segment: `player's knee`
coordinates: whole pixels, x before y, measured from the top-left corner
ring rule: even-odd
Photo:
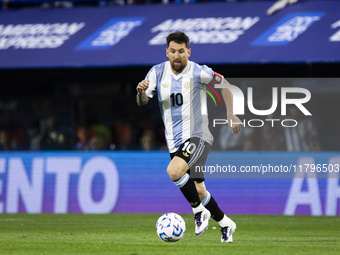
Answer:
[[[183,174],[180,168],[176,166],[169,165],[167,169],[167,172],[170,178],[174,181],[180,179],[183,175]]]

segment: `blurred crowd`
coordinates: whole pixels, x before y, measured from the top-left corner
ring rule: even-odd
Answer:
[[[96,85],[97,94],[93,94],[93,86],[78,88],[78,97],[73,94],[75,89],[68,86],[72,92],[57,96],[27,97],[14,99],[0,98],[0,151],[28,151],[61,150],[95,151],[102,150],[167,150],[164,135],[164,128],[158,108],[158,100],[151,100],[146,106],[138,107],[135,101],[135,95],[134,84]],[[293,105],[286,110],[288,114],[284,119],[295,119],[299,124],[293,128],[284,128],[277,120],[272,128],[271,122],[266,122],[265,119],[283,119],[279,115],[263,116],[264,126],[260,128],[248,126],[247,121],[252,118],[248,116],[240,116],[241,120],[246,119],[245,126],[238,135],[232,134],[227,125],[220,125],[215,128],[209,127],[215,139],[213,150],[277,151],[308,151],[329,150],[326,145],[322,149],[318,128],[314,120],[314,116],[318,119],[318,113],[314,111],[313,117],[304,115]],[[259,90],[254,102],[257,108],[256,102],[264,102],[269,98],[265,91]],[[225,113],[213,110],[208,119],[223,117]],[[219,116],[214,116],[214,112],[218,112]],[[90,93],[92,97],[87,97]],[[266,105],[264,109],[269,109]]]
[[[147,114],[150,108],[155,108],[152,104],[144,109],[137,106],[135,102],[135,94],[131,91],[128,96],[116,96],[106,90],[97,94],[93,94],[91,98],[74,98],[70,95],[63,95],[59,97],[43,96],[38,98],[30,96],[15,99],[4,96],[0,99],[0,151],[28,151],[61,150],[95,151],[100,150],[165,150],[164,137],[164,128],[157,110],[152,117]],[[92,89],[88,89],[86,93],[92,93]],[[105,92],[110,96],[105,97]],[[100,90],[100,84],[96,88]]]
[[[102,124],[93,124],[89,126],[82,125],[78,125],[73,128],[60,125],[55,115],[50,114],[26,129],[19,126],[11,126],[3,127],[0,132],[0,151],[16,151],[67,150],[89,151],[106,150],[166,150],[166,145],[164,139],[164,129],[161,123],[148,123],[144,118],[137,121],[137,127],[130,122],[119,119],[113,121],[111,126],[107,126]],[[245,126],[238,135],[232,134],[228,126],[224,125],[220,128],[219,133],[215,134],[215,149],[225,150],[264,151],[320,151],[320,146],[317,129],[310,119],[300,119],[296,110],[292,107],[291,112],[291,116],[299,122],[298,126],[294,128],[284,128],[280,125],[265,125],[261,128]]]
[[[62,150],[94,151],[103,150],[155,150],[166,149],[157,140],[157,132],[149,128],[142,129],[140,133],[134,129],[132,124],[119,119],[110,127],[100,124],[93,124],[89,126],[79,125],[73,128],[59,125],[55,115],[49,115],[27,128],[20,126],[6,126],[1,128],[0,133],[0,151],[25,151]],[[164,132],[161,128],[158,132]]]
[[[50,114],[26,128],[18,126],[5,126],[0,131],[0,151],[16,151],[69,150],[87,151],[108,150],[166,150],[166,146],[164,138],[164,128],[161,122],[149,122],[151,119],[137,119],[133,121],[127,121],[122,118],[116,118],[109,126],[104,124],[78,125],[72,128],[71,126],[63,126],[56,115]],[[321,150],[317,129],[310,118],[302,118],[293,106],[290,110],[291,117],[299,122],[296,128],[284,128],[277,124],[273,127],[268,123],[261,128],[245,126],[238,135],[232,134],[228,126],[224,124],[215,135],[215,142],[214,149],[221,150],[268,151],[317,151]],[[273,119],[272,115],[267,117]],[[133,122],[138,124],[133,126]]]

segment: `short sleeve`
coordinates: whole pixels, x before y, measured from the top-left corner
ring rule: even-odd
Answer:
[[[152,98],[157,92],[157,81],[156,74],[154,66],[147,74],[145,79],[148,80],[149,80],[149,86],[145,93],[149,98]]]
[[[215,72],[210,68],[204,65],[201,73],[201,77],[202,83],[208,84],[210,85],[221,84],[224,78],[223,75],[220,74]]]

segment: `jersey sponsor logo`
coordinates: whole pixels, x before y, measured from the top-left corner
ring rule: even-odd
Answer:
[[[151,29],[151,33],[158,33],[149,41],[149,45],[162,45],[166,43],[166,38],[170,32],[181,31],[186,33],[190,39],[190,42],[196,44],[215,44],[222,43],[226,44],[235,42],[236,40],[256,23],[261,19],[258,17],[217,17],[215,18],[199,18],[177,19],[176,20],[170,19],[164,21]]]
[[[70,37],[76,33],[85,26],[84,22],[79,23],[76,22],[72,23],[61,23],[45,24],[41,23],[37,24],[20,24],[12,25],[14,24],[2,25],[0,23],[0,50],[5,50],[11,47],[15,49],[36,49],[57,48],[63,45]]]
[[[117,44],[124,38],[130,34],[132,30],[141,25],[144,21],[146,17],[128,17],[124,18],[114,18],[110,20],[105,24],[86,39],[78,45],[76,46],[75,50],[104,50],[109,49],[113,46]]]
[[[263,33],[261,35],[251,42],[251,46],[282,46],[286,45],[295,40],[299,36],[303,33],[314,23],[319,20],[326,13],[322,12],[299,12],[295,13],[290,13],[285,16]]]

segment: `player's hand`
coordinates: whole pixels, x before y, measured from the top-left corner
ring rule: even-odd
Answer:
[[[232,133],[238,134],[240,131],[242,126],[242,122],[241,121],[236,115],[232,114],[229,114],[227,115],[228,125]]]
[[[136,88],[137,92],[139,95],[144,94],[147,89],[148,89],[149,85],[149,80],[144,80],[142,81],[138,84]]]

